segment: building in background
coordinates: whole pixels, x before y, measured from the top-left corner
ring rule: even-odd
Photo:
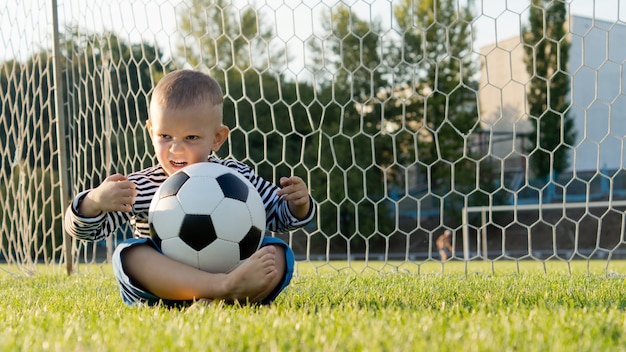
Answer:
[[[580,16],[572,16],[569,23],[570,57],[568,72],[571,76],[571,104],[570,113],[573,117],[577,137],[570,159],[570,170],[572,174],[599,171],[611,174],[625,167],[626,155],[626,25],[602,21]],[[529,78],[524,61],[525,52],[519,36],[480,48],[482,65],[479,94],[482,127],[489,133],[489,148],[494,159],[502,161],[501,165],[513,172],[522,172],[525,164],[524,156],[527,139],[525,135],[533,131],[528,119],[526,95]]]

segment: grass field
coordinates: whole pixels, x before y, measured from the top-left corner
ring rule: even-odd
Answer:
[[[256,307],[213,305],[170,310],[162,307],[127,307],[121,302],[110,266],[93,264],[79,267],[78,273],[70,276],[63,274],[62,269],[39,267],[35,276],[11,275],[11,267],[0,267],[0,351],[626,351],[626,262],[612,261],[607,271],[606,262],[575,262],[571,265],[527,262],[511,263],[455,263],[409,266],[379,265],[380,271],[368,270],[378,264],[370,262],[367,269],[351,262],[352,270],[337,270],[347,263],[301,264],[291,286],[271,307]]]

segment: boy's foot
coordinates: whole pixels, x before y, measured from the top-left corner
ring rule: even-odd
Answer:
[[[275,262],[276,254],[276,248],[273,246],[266,246],[261,248],[251,256],[243,263],[229,274],[226,284],[226,290],[228,298],[227,301],[236,301],[254,303],[263,299],[271,288],[272,281],[278,274]]]

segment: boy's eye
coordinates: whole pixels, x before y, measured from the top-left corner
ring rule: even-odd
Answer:
[[[200,138],[197,136],[188,136],[187,139],[190,140],[196,140]]]

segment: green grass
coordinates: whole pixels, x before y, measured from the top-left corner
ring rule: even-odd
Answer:
[[[79,267],[79,273],[67,277],[60,268],[39,268],[33,277],[7,274],[9,267],[0,268],[0,295],[0,351],[11,351],[336,351],[626,351],[626,263],[612,261],[607,275],[606,263],[575,262],[571,265],[551,264],[547,266],[531,262],[509,263],[454,263],[416,266],[396,263],[369,263],[369,267],[353,262],[349,270],[335,270],[346,267],[346,263],[329,263],[301,264],[290,288],[270,307],[196,306],[181,310],[149,307],[131,308],[122,303],[109,266],[91,265]],[[378,265],[380,272],[368,269]]]

